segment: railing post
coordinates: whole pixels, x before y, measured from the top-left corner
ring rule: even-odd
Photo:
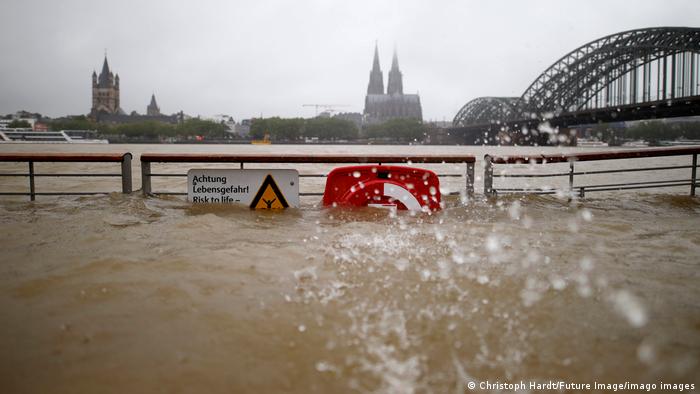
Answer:
[[[473,162],[470,162],[466,163],[466,192],[468,196],[473,196],[474,194],[474,185],[475,167],[475,163]]]
[[[570,200],[573,195],[574,191],[574,161],[570,159],[569,164],[570,164],[569,169],[569,190]]]
[[[142,189],[143,195],[147,196],[151,194],[151,187],[150,166],[150,162],[141,160]]]
[[[696,179],[697,165],[697,153],[694,153],[692,157],[691,179],[690,197],[691,196],[695,196],[696,183],[697,177]]]
[[[122,193],[128,194],[132,192],[132,169],[131,165],[132,157],[131,153],[127,153],[123,155],[121,165],[122,187]]]
[[[29,176],[30,196],[30,201],[35,201],[35,185],[34,168],[34,164],[33,160],[28,162],[29,168]]]
[[[484,193],[486,196],[490,196],[494,194],[493,191],[493,166],[491,157],[488,154],[484,156],[485,163],[484,174]]]

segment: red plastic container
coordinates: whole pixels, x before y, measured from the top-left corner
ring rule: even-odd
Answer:
[[[373,206],[394,206],[399,209],[436,211],[440,209],[439,177],[432,171],[418,168],[399,166],[371,165],[337,167],[329,173],[323,197],[323,206],[346,206],[350,207]]]

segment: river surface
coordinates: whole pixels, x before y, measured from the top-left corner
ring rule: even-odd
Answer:
[[[320,207],[320,197],[302,197],[301,208],[277,212],[261,212],[230,205],[193,205],[178,196],[148,197],[120,194],[118,178],[37,178],[37,191],[116,191],[106,195],[57,197],[4,197],[0,198],[0,393],[157,392],[256,393],[275,392],[304,393],[460,393],[481,382],[678,383],[700,385],[700,199],[688,196],[688,187],[598,193],[571,200],[568,195],[484,197],[481,159],[485,153],[508,154],[554,153],[559,148],[397,146],[48,145],[0,145],[0,153],[24,151],[93,152],[134,152],[134,188],[140,184],[138,158],[140,152],[476,154],[477,194],[446,197],[444,210],[430,215],[372,209],[346,210]],[[688,157],[582,164],[582,168],[624,168],[689,164]],[[118,164],[38,164],[37,172],[118,172]],[[690,169],[655,174],[641,173],[596,178],[595,183],[688,178]],[[181,178],[169,177],[154,181],[154,190],[185,191]],[[1,191],[26,191],[26,178],[0,178]],[[441,178],[442,193],[463,191],[464,178]],[[200,165],[154,166],[154,171],[181,173],[189,168],[224,167]],[[323,178],[304,178],[301,191],[323,191]],[[423,166],[443,173],[464,174],[464,165]],[[326,173],[332,166],[297,166],[301,173]],[[566,164],[539,169],[522,166],[511,171],[566,171]],[[563,186],[544,177],[530,182],[529,186]],[[0,163],[0,171],[26,171],[25,165]],[[580,177],[576,185],[594,181]]]

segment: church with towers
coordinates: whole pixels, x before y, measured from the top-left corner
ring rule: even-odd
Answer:
[[[120,93],[119,74],[115,75],[110,71],[106,55],[99,76],[94,70],[92,76],[92,106],[90,114],[93,118],[97,118],[100,113],[109,114],[124,114],[120,107]]]
[[[120,82],[119,75],[113,73],[110,69],[106,55],[105,56],[101,72],[98,76],[94,70],[92,74],[92,105],[90,113],[90,117],[98,122],[111,123],[129,123],[149,120],[153,120],[168,123],[176,123],[181,122],[184,114],[166,115],[162,114],[153,93],[150,103],[147,107],[145,115],[141,115],[134,111],[130,114],[126,114],[120,106]]]
[[[383,75],[380,66],[378,48],[375,44],[373,64],[370,74],[370,78],[365,101],[364,116],[364,122],[367,124],[374,124],[397,118],[410,118],[422,121],[422,111],[419,94],[404,94],[403,87],[402,73],[399,68],[397,54],[395,49],[393,55],[391,68],[388,74],[388,79],[386,93],[384,90]]]

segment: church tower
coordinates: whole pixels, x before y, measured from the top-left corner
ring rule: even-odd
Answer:
[[[402,74],[399,69],[398,63],[398,59],[396,49],[394,49],[393,57],[392,61],[392,65],[388,75],[387,94],[392,95],[399,94],[397,95],[402,95],[403,93]]]
[[[370,73],[370,79],[367,91],[367,94],[384,94],[383,76],[380,68],[378,50],[377,44],[375,42],[375,50],[374,54],[373,67]]]
[[[382,74],[379,64],[379,58],[377,45],[375,43],[375,48],[373,66],[370,75],[370,80],[365,98],[365,105],[363,113],[363,122],[366,124],[375,124],[384,122],[388,120],[400,118],[422,121],[422,111],[419,94],[404,94],[403,87],[402,73],[399,68],[396,50],[394,50],[391,68],[388,75],[387,91],[384,93]]]
[[[119,86],[119,76],[114,74],[110,71],[106,55],[105,57],[102,70],[98,77],[95,71],[93,71],[92,78],[92,106],[90,114],[93,118],[97,118],[100,113],[113,114],[118,114],[122,111],[120,109]]]
[[[147,107],[147,115],[150,116],[159,116],[161,115],[160,110],[156,102],[155,96],[153,93],[150,104]]]

